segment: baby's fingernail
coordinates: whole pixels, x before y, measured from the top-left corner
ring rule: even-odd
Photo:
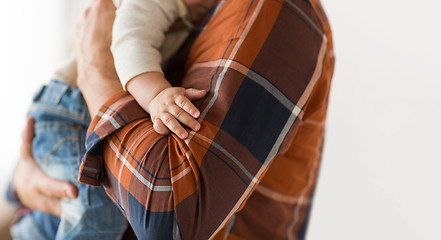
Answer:
[[[198,112],[196,112],[192,115],[196,118],[199,117],[200,113],[199,110]]]
[[[187,133],[184,133],[180,134],[181,139],[186,139],[187,137]]]
[[[200,124],[196,124],[198,125],[195,125],[194,130],[197,131],[200,129],[201,125]]]

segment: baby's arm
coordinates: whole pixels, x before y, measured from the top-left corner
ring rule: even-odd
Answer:
[[[163,43],[165,38],[165,34],[177,19],[188,19],[188,14],[187,9],[181,0],[122,0],[116,12],[116,16],[113,27],[111,51],[114,57],[116,70],[123,86],[127,88],[128,81],[141,74],[149,72],[162,72],[161,64],[162,60],[162,56],[159,50]]]
[[[186,89],[179,87],[172,87],[160,72],[148,72],[139,75],[130,80],[126,86],[128,91],[130,92],[143,109],[150,113],[155,131],[163,135],[167,134],[171,131],[176,134],[182,139],[187,138],[188,134],[179,122],[191,128],[192,130],[197,131],[200,129],[200,123],[194,118],[198,118],[200,114],[199,110],[191,103],[191,100],[200,99],[206,94],[206,90]]]
[[[203,91],[191,90],[180,88],[173,88],[164,77],[162,73],[160,47],[164,41],[165,33],[174,22],[178,19],[188,20],[187,10],[182,0],[142,0],[122,0],[117,11],[113,29],[113,36],[111,49],[114,56],[116,69],[122,84],[134,97],[144,110],[150,113],[156,131],[161,134],[166,134],[172,131],[182,138],[186,138],[188,134],[178,121],[197,131],[201,127],[194,118],[199,116],[199,112],[189,100],[202,97],[206,93]]]

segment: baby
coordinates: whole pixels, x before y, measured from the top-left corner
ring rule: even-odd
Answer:
[[[129,224],[120,211],[107,196],[102,187],[98,188],[78,183],[76,180],[84,149],[86,133],[90,120],[87,108],[80,92],[76,85],[76,64],[73,57],[55,72],[54,79],[40,89],[35,96],[29,113],[35,120],[35,136],[33,140],[33,154],[39,166],[51,177],[65,181],[71,181],[78,189],[78,198],[72,200],[62,199],[62,214],[60,218],[38,211],[33,211],[22,216],[11,228],[13,239],[30,239],[34,240],[45,239],[120,239]],[[189,135],[180,123],[195,131],[199,131],[200,125],[196,119],[201,115],[199,111],[190,101],[202,97],[207,93],[201,90],[172,87],[163,75],[163,67],[186,39],[192,26],[189,15],[194,20],[207,10],[203,6],[211,6],[214,1],[210,0],[201,5],[202,0],[186,0],[187,7],[182,0],[113,0],[118,9],[114,24],[112,50],[118,75],[124,87],[150,115],[156,131],[161,134],[167,134],[171,131],[184,140]],[[169,28],[178,20],[182,21],[186,26],[179,31],[168,33]]]

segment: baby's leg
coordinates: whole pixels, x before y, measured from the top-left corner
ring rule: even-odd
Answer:
[[[76,239],[117,239],[127,226],[127,222],[117,208],[106,195],[102,188],[93,187],[78,183],[77,178],[79,167],[84,150],[86,132],[90,121],[90,117],[80,91],[64,82],[53,80],[37,93],[28,114],[35,118],[35,134],[32,151],[38,164],[47,174],[53,178],[73,183],[79,190],[79,198],[72,200],[62,199],[62,215],[61,219],[39,211],[35,211],[22,218],[11,230],[14,238],[21,239]],[[104,212],[113,214],[115,216],[100,219]],[[111,229],[110,233],[100,234],[101,229],[105,231],[114,227],[115,231]],[[110,223],[108,219],[115,220],[116,227]]]
[[[62,180],[72,182],[77,181],[73,169],[78,166],[81,156],[84,151],[84,140],[88,124],[90,120],[87,110],[84,105],[80,92],[71,87],[65,83],[57,81],[52,81],[40,89],[34,97],[33,102],[30,108],[28,115],[35,118],[35,136],[33,140],[33,154],[39,166],[51,177]],[[34,211],[24,216],[11,228],[11,232],[14,238],[19,239],[54,239],[60,222],[60,218],[38,211]]]

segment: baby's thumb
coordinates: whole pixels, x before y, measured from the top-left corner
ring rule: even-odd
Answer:
[[[184,96],[188,98],[190,100],[194,100],[199,99],[203,97],[207,94],[207,91],[205,90],[200,90],[192,88],[187,88],[189,89],[185,89],[185,93]]]

